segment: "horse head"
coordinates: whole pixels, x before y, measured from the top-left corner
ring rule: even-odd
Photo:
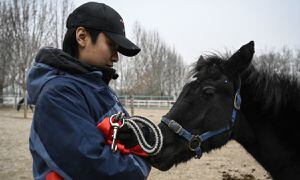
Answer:
[[[208,152],[213,149],[218,148],[227,143],[232,138],[231,133],[239,113],[240,99],[239,91],[240,85],[240,76],[248,67],[252,60],[254,52],[254,42],[252,41],[244,45],[227,60],[214,56],[204,58],[200,57],[193,71],[193,80],[184,86],[178,98],[171,109],[164,117],[162,121],[159,125],[164,137],[164,143],[161,152],[157,155],[149,159],[153,166],[161,170],[168,170],[174,165],[190,160],[193,156],[201,157],[202,152]]]

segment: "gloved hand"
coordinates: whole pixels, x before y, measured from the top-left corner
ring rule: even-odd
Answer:
[[[139,145],[138,142],[138,141],[133,131],[130,127],[125,124],[124,125],[124,126],[118,130],[118,135],[117,139],[120,140],[121,144],[125,145],[126,148],[131,148],[137,145]],[[139,122],[136,122],[137,124],[140,128],[145,138],[149,145],[153,146],[155,142],[154,137],[152,130],[143,124]]]
[[[117,138],[116,145],[118,150],[123,154],[135,154],[143,157],[147,157],[148,155],[147,153],[143,151],[143,149],[138,145],[134,145],[138,143],[137,142],[136,138],[131,136],[130,141],[124,141],[127,142],[131,142],[132,138],[136,143],[133,143],[130,148],[125,147],[125,145]],[[110,117],[105,117],[101,122],[97,124],[97,129],[99,129],[103,134],[106,140],[106,144],[111,145],[112,143],[113,128],[111,125],[110,121]],[[125,138],[126,140],[128,137],[128,132],[129,128],[124,128],[123,131],[127,134]],[[127,146],[129,147],[128,144]],[[129,134],[131,134],[130,132]],[[132,133],[133,135],[133,132]],[[118,137],[118,134],[117,135]]]

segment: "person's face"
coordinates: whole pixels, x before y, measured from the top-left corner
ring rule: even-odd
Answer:
[[[109,39],[105,34],[101,32],[99,34],[95,43],[93,43],[90,34],[83,28],[79,27],[76,32],[76,36],[78,44],[79,54],[79,59],[89,64],[94,65],[110,67],[113,67],[113,63],[116,63],[118,60],[118,54],[116,48],[117,48],[116,44]]]

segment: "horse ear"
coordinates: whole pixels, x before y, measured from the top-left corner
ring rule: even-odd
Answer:
[[[198,65],[205,60],[204,59],[204,58],[201,54],[199,58],[198,57],[197,65]]]
[[[199,57],[196,65],[196,69],[197,71],[200,66],[202,61],[203,62],[205,60],[203,56],[201,54],[200,57]]]
[[[255,51],[254,48],[254,41],[250,41],[250,42],[244,45],[227,60],[224,65],[225,67],[225,69],[229,70],[229,72],[233,75],[238,75],[242,73],[243,71],[247,69],[247,68],[250,64],[253,58],[253,55]]]

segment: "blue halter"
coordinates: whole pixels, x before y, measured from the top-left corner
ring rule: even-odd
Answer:
[[[196,154],[195,158],[199,159],[202,156],[201,143],[212,137],[227,131],[231,130],[232,126],[233,126],[237,116],[237,112],[240,108],[241,103],[240,88],[240,78],[238,88],[235,95],[234,102],[234,107],[232,113],[231,120],[231,124],[226,127],[220,129],[215,131],[209,131],[204,133],[200,135],[194,135],[189,132],[185,129],[179,124],[175,121],[169,119],[165,117],[162,118],[162,122],[166,124],[173,132],[184,138],[188,141],[188,148]]]

